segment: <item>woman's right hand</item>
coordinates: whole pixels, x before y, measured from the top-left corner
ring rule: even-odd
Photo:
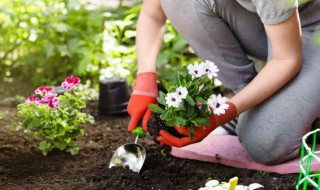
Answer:
[[[133,131],[139,123],[140,120],[142,120],[142,124],[144,132],[145,131],[147,131],[147,122],[150,117],[152,113],[150,109],[149,110],[148,105],[153,103],[157,104],[157,100],[156,97],[158,96],[157,79],[156,73],[152,72],[144,72],[146,73],[141,73],[137,74],[136,81],[134,85],[133,91],[128,105],[127,107],[127,111],[131,117],[128,128],[128,131]]]
[[[156,67],[157,58],[163,39],[165,28],[166,18],[164,14],[159,0],[144,0],[139,16],[137,27],[136,45],[137,49],[138,69],[136,80],[130,100],[127,109],[128,112],[131,117],[128,128],[130,132],[135,129],[141,119],[144,131],[147,131],[147,122],[152,113],[148,108],[148,105],[152,103],[157,103],[156,98],[158,94],[157,84]]]

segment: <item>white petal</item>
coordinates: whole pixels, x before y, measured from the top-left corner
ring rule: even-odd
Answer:
[[[209,190],[224,190],[226,189],[220,186],[215,186],[217,187],[210,187]]]
[[[217,79],[214,80],[214,85],[217,86],[221,86],[222,84],[222,82]]]
[[[228,190],[229,188],[229,183],[223,182],[221,185],[221,186],[223,189],[227,189]]]
[[[254,190],[259,188],[263,188],[264,186],[260,184],[256,183],[253,183],[249,185],[249,190]]]
[[[214,187],[218,185],[219,183],[219,181],[215,180],[211,180],[207,182],[206,182],[205,186],[208,187]]]
[[[235,188],[235,190],[248,190],[248,187],[243,185],[237,185]]]

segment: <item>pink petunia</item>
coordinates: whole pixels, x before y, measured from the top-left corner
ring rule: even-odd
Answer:
[[[67,77],[64,82],[63,82],[61,86],[63,86],[61,87],[67,90],[75,89],[80,83],[80,78],[73,76],[69,76],[71,77]]]

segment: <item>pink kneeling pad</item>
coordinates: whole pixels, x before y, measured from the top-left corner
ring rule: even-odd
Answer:
[[[240,168],[258,170],[269,172],[273,172],[281,174],[299,173],[300,155],[294,159],[284,163],[278,165],[268,166],[255,162],[248,154],[242,146],[239,141],[237,136],[227,135],[220,135],[210,134],[204,139],[198,143],[193,144],[180,148],[172,147],[171,154],[176,157],[217,163],[229,166]],[[313,159],[311,170],[314,171],[320,171],[320,163]],[[320,146],[318,145],[316,150],[320,150]]]

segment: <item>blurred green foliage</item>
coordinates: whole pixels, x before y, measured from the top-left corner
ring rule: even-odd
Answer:
[[[34,85],[46,84],[53,85],[62,80],[67,76],[72,74],[80,76],[83,78],[91,78],[99,73],[99,63],[106,57],[102,50],[102,25],[103,19],[101,10],[97,9],[91,10],[88,3],[81,3],[77,0],[9,0],[0,3],[0,54],[1,78],[7,82],[28,76],[29,81],[31,78]]]
[[[82,80],[91,80],[93,84],[98,84],[101,69],[111,67],[126,69],[131,72],[127,77],[129,84],[133,83],[137,66],[136,59],[135,36],[136,23],[141,6],[140,3],[133,7],[125,7],[121,5],[116,9],[95,6],[88,0],[5,0],[0,2],[0,79],[0,83],[12,84],[22,82],[26,84],[28,80],[32,86],[44,85],[56,85],[67,76],[72,75],[80,76]],[[188,45],[173,28],[168,21],[167,32],[164,38],[164,42],[159,55],[157,66],[159,73],[159,80],[170,79],[175,71],[183,66],[198,60]]]

